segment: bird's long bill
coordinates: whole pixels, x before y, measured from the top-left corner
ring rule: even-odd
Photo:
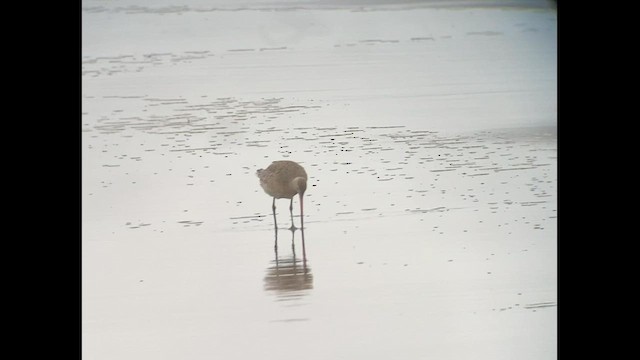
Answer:
[[[300,216],[301,228],[303,228],[303,220],[304,216],[303,209],[303,196],[304,195],[300,194]]]

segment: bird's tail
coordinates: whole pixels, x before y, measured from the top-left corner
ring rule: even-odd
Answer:
[[[260,177],[261,173],[263,170],[264,169],[258,169],[256,172],[256,176]]]

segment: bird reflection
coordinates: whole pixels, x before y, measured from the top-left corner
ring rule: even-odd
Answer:
[[[313,287],[313,276],[307,262],[304,234],[304,229],[288,229],[291,233],[291,253],[285,256],[279,254],[278,239],[278,229],[274,227],[275,235],[275,244],[274,249],[275,257],[271,264],[267,269],[264,281],[264,286],[266,291],[276,291],[280,296],[296,295],[295,292],[312,289]],[[302,259],[296,254],[295,237],[296,230],[300,230],[302,239]]]

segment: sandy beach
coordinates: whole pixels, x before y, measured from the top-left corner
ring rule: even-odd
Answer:
[[[82,354],[85,359],[493,359],[557,359],[557,34],[556,11],[545,2],[454,2],[326,1],[112,1],[82,1]],[[255,171],[283,158],[301,163],[309,175],[305,204],[304,230],[290,231],[289,200],[277,200],[278,229],[274,229],[270,198],[260,187]],[[294,222],[299,223],[297,197],[294,201]]]

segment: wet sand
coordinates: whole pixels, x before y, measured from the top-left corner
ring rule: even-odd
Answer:
[[[423,358],[448,359],[556,359],[557,271],[557,172],[555,11],[538,8],[485,7],[445,9],[424,4],[335,6],[326,1],[300,8],[253,3],[234,8],[222,2],[209,7],[195,2],[151,7],[131,1],[114,4],[83,1],[82,177],[83,225],[83,357],[89,359],[200,359],[204,358],[351,359]],[[261,189],[254,171],[282,158],[302,163],[310,177],[305,202],[305,230],[290,231],[289,200],[277,201],[278,230],[274,229],[270,198]]]

